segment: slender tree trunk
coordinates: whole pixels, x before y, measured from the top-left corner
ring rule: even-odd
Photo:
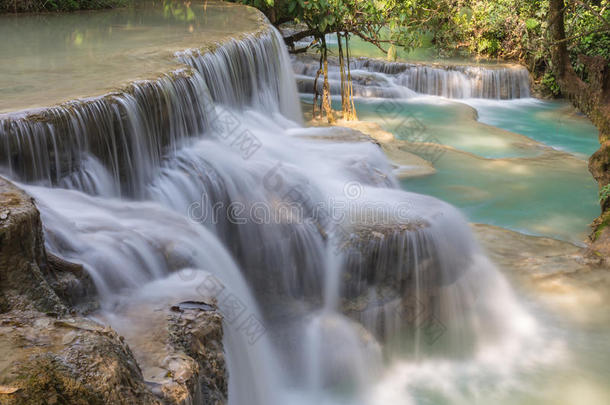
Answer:
[[[340,77],[341,83],[340,81],[341,100],[343,116],[345,117],[348,107],[346,81],[345,67],[343,51],[341,35],[339,31],[336,33],[338,44],[338,50],[340,73]]]
[[[337,32],[337,36],[339,52],[339,59],[341,82],[342,117],[346,120],[356,120],[355,107],[353,101],[353,89],[351,77],[351,72],[349,66],[349,51],[348,34],[346,33],[342,35],[340,32]],[[344,57],[342,42],[342,37],[345,36],[346,46],[345,45],[346,57]],[[347,70],[348,72],[346,76],[346,58],[347,60]]]
[[[564,20],[565,7],[564,0],[550,0],[549,7],[549,29],[551,44],[551,60],[554,73],[562,92],[571,99],[586,88],[586,83],[582,82],[574,72],[570,59],[567,47]]]
[[[331,105],[330,94],[330,87],[328,75],[328,59],[327,61],[328,51],[326,41],[324,36],[322,39],[322,47],[321,51],[323,55],[323,72],[324,76],[322,98],[322,110],[326,116],[329,123],[334,123],[334,118]]]
[[[318,101],[320,94],[318,90],[318,82],[319,78],[323,71],[323,55],[321,51],[320,54],[319,65],[319,69],[317,70],[314,82],[314,91],[313,110],[312,115],[314,119],[317,118],[317,109]],[[320,103],[320,117],[322,113],[321,105]]]
[[[353,87],[353,83],[351,73],[350,63],[349,40],[349,33],[345,33],[346,48],[347,70],[347,93],[348,109],[349,113],[346,119],[349,120],[358,120],[354,103]]]

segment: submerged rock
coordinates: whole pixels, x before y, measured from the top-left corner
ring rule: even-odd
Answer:
[[[545,237],[531,236],[486,224],[472,224],[473,230],[490,257],[508,276],[525,289],[532,299],[539,302],[562,319],[582,323],[601,325],[607,325],[610,320],[610,312],[599,309],[610,306],[610,269],[603,257],[596,256],[591,257],[589,249],[566,242]]]

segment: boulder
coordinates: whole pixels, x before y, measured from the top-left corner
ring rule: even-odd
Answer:
[[[49,281],[52,288],[61,299],[65,303],[80,313],[87,313],[91,312],[99,307],[96,288],[91,277],[82,265],[70,262],[47,251],[47,262],[50,269],[52,277]]]
[[[133,350],[135,359],[141,368],[144,380],[153,393],[165,404],[179,405],[186,404],[202,404],[219,405],[228,402],[227,377],[222,340],[223,335],[222,318],[215,304],[187,305],[180,303],[169,304],[164,300],[157,303],[135,300],[107,315],[116,329]]]
[[[6,405],[19,404],[110,404],[161,404],[144,383],[141,371],[136,362],[131,351],[122,338],[110,328],[82,318],[54,318],[35,311],[11,311],[0,316],[0,384],[3,388],[0,392],[0,404]]]
[[[177,351],[182,351],[195,361],[197,365],[196,377],[193,382],[197,387],[190,392],[197,392],[199,396],[196,403],[219,405],[227,402],[228,390],[227,374],[222,343],[223,332],[222,327],[222,317],[215,307],[212,311],[195,307],[187,308],[179,307],[168,316],[168,338],[170,346]]]
[[[64,313],[68,310],[59,297],[51,287],[48,281],[51,277],[50,269],[47,263],[40,215],[31,197],[4,178],[0,177],[0,312],[6,312],[12,309],[28,310],[32,309],[44,312]]]

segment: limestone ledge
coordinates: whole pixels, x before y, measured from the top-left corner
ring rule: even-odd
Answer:
[[[426,176],[436,173],[436,170],[431,163],[413,153],[409,152],[412,143],[396,139],[393,134],[383,129],[376,123],[368,121],[349,121],[341,119],[337,120],[333,124],[329,124],[326,120],[311,118],[311,104],[306,104],[303,110],[306,111],[305,118],[309,125],[315,127],[320,127],[333,126],[333,132],[327,135],[313,136],[309,138],[339,142],[371,142],[377,144],[384,152],[392,164],[394,169],[394,173],[399,179]]]
[[[610,303],[610,270],[603,256],[591,255],[589,249],[577,246],[570,243],[549,238],[527,235],[491,225],[473,224],[472,227],[475,234],[491,259],[503,270],[506,276],[522,287],[532,300],[540,302],[550,311],[564,320],[591,325],[606,325],[610,319],[608,311],[604,310]]]

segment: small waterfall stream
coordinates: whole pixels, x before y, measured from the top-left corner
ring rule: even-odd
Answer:
[[[236,323],[229,311],[225,313],[225,346],[229,370],[229,398],[230,404],[383,403],[385,397],[377,391],[391,383],[399,394],[391,403],[411,403],[408,382],[422,376],[415,372],[397,383],[386,373],[422,362],[422,370],[443,363],[445,384],[461,384],[457,370],[466,364],[474,384],[493,387],[490,375],[504,377],[535,361],[544,342],[534,321],[526,314],[495,267],[480,252],[463,217],[454,207],[433,198],[401,191],[385,156],[375,144],[332,142],[308,139],[321,130],[302,127],[298,96],[287,53],[277,32],[271,28],[261,35],[228,42],[212,52],[186,51],[176,56],[190,67],[154,80],[134,83],[126,91],[36,112],[0,117],[0,162],[2,173],[17,181],[37,199],[42,215],[49,252],[86,266],[99,289],[104,311],[110,311],[137,291],[145,290],[149,297],[191,298],[201,295],[199,279],[211,274],[224,288],[204,291],[213,296],[226,288],[243,310]],[[436,77],[425,91],[456,92],[463,83],[453,77],[475,73],[455,70],[444,75],[405,68],[397,82],[420,83],[417,75]],[[464,97],[476,94],[504,97],[503,74],[480,75],[481,84],[461,93]],[[254,336],[240,327],[246,316],[261,322]],[[525,91],[510,84],[510,96],[525,95]],[[382,70],[363,64],[361,69]],[[429,355],[438,363],[425,363]]]
[[[529,74],[526,68],[521,66],[485,66],[451,65],[446,66],[418,64],[399,62],[387,62],[382,60],[363,58],[356,58],[352,64],[351,71],[354,83],[354,95],[366,97],[401,98],[409,98],[419,94],[432,95],[458,99],[470,98],[505,99],[526,98],[530,97]],[[293,65],[298,78],[299,90],[304,93],[313,93],[313,85],[318,63],[304,59],[297,59]],[[338,66],[331,64],[329,68],[329,78],[332,94],[340,94],[340,74]]]

